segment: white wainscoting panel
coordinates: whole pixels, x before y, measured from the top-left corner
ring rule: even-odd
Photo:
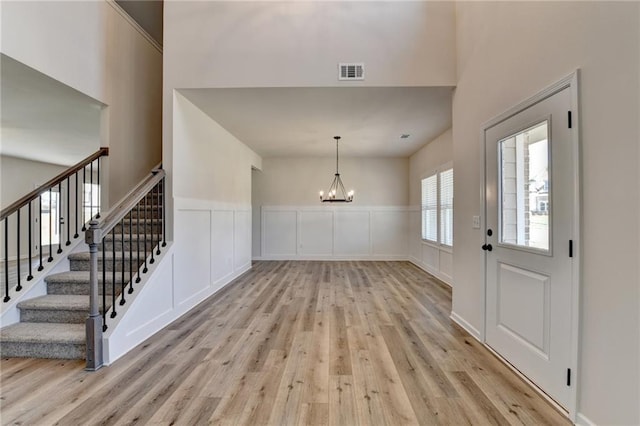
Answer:
[[[405,256],[408,252],[408,241],[407,237],[409,228],[409,216],[408,212],[381,211],[373,211],[371,214],[371,228],[377,232],[371,232],[372,238],[372,250],[374,255],[389,256]]]
[[[358,257],[366,256],[371,254],[370,215],[370,211],[348,211],[336,211],[334,214],[335,219],[334,234],[334,254],[339,256],[346,257],[352,256],[357,258]]]
[[[251,206],[205,200],[174,198],[174,239],[150,267],[143,286],[139,286],[121,309],[114,324],[108,329],[104,349],[106,364],[111,363],[157,331],[174,321],[198,304],[215,293],[251,268]],[[137,325],[131,329],[131,324]]]
[[[262,227],[263,237],[262,241],[263,247],[263,254],[268,253],[273,256],[293,256],[297,254],[297,210],[263,211],[263,220]]]
[[[300,240],[299,247],[299,254],[303,256],[331,256],[333,252],[333,235],[334,231],[333,226],[333,212],[325,211],[299,211],[299,236]]]
[[[433,270],[438,270],[439,266],[439,249],[435,246],[428,244],[422,244],[422,262],[428,269]]]
[[[372,207],[354,206],[326,206],[265,206],[261,207],[262,229],[262,243],[263,247],[261,259],[265,260],[280,259],[315,259],[320,260],[343,259],[358,259],[405,260],[409,259],[409,209],[405,206],[376,206]]]
[[[409,234],[411,237],[409,242],[410,246],[410,254],[411,258],[416,259],[420,259],[421,257],[422,246],[421,233],[421,213],[419,209],[414,209],[409,212],[410,222],[410,227]]]
[[[243,211],[239,210],[235,212],[234,225],[234,269],[242,268],[250,265],[251,261],[251,211],[247,210]]]
[[[175,240],[176,250],[175,261],[176,270],[182,272],[176,278],[175,296],[177,305],[181,305],[209,287],[211,280],[211,240],[212,236],[211,227],[211,212],[199,210],[181,210],[176,212],[175,219],[175,229],[181,231],[175,233]]]
[[[211,259],[212,265],[212,283],[216,283],[233,273],[234,265],[233,266],[234,248],[234,210],[219,210],[212,212],[212,232],[211,237],[212,255]]]
[[[444,281],[450,283],[453,279],[453,253],[450,251],[440,249],[439,256],[439,271]]]
[[[453,283],[453,249],[448,247],[422,240],[422,233],[421,212],[420,207],[410,207],[409,216],[410,253],[409,257],[410,261],[442,281],[450,285]]]

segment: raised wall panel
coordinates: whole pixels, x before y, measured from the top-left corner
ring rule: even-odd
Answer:
[[[234,243],[234,268],[237,269],[247,265],[251,260],[251,215],[250,211],[236,211],[234,223],[235,230],[234,235],[235,242]]]
[[[410,223],[409,236],[408,240],[410,245],[410,256],[416,259],[420,259],[421,257],[422,238],[421,237],[421,211],[409,211]]]
[[[409,225],[408,220],[410,215],[405,211],[374,211],[371,213],[372,241],[373,255],[400,256],[407,256],[408,250],[407,236]]]
[[[209,211],[197,210],[177,210],[175,218],[176,237],[175,264],[176,270],[180,272],[175,278],[175,290],[176,304],[179,305],[209,287],[211,279],[211,215]]]
[[[370,211],[335,211],[335,218],[334,241],[334,254],[342,256],[365,256],[370,254]]]
[[[425,266],[429,269],[435,271],[439,271],[439,248],[426,244],[422,244],[422,260]]]
[[[213,277],[212,282],[214,283],[233,272],[234,240],[234,212],[230,210],[226,211],[212,211],[212,259],[213,263],[212,268],[212,273]]]
[[[264,256],[295,256],[297,253],[297,211],[274,211],[265,211],[263,216]]]
[[[498,262],[497,287],[498,296],[497,317],[498,326],[504,331],[518,337],[520,341],[537,349],[542,354],[548,354],[549,302],[550,278],[544,275],[512,265]]]
[[[300,241],[299,254],[305,256],[330,256],[333,252],[333,211],[301,211],[299,222]]]
[[[440,250],[439,255],[440,255],[439,262],[439,270],[442,275],[452,280],[453,272],[453,254],[443,250]]]

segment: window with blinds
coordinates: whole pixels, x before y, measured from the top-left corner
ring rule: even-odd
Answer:
[[[450,169],[440,172],[439,176],[440,180],[439,184],[440,192],[440,205],[439,209],[440,217],[440,243],[445,245],[452,246],[453,244],[453,169]]]
[[[437,211],[438,213],[438,196],[437,173],[422,180],[422,239],[437,242],[438,238]]]
[[[449,246],[453,246],[453,169],[449,168],[422,179],[421,183],[422,197],[422,239],[424,240]]]

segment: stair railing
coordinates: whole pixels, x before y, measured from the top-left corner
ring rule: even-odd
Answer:
[[[3,302],[7,304],[11,299],[10,290],[21,291],[23,282],[34,280],[34,268],[37,264],[37,271],[43,271],[45,263],[54,262],[54,247],[58,246],[55,254],[60,255],[63,251],[63,246],[71,246],[71,240],[79,238],[79,229],[86,230],[86,224],[93,218],[100,218],[101,207],[100,200],[100,170],[101,158],[108,155],[109,148],[103,147],[94,153],[24,196],[4,209],[0,213],[0,223],[3,223],[2,235],[3,259],[3,272],[0,278],[4,295]],[[27,265],[20,265],[24,261],[21,251],[27,248]],[[15,269],[10,266],[13,261],[9,248],[15,249]],[[48,257],[45,253],[43,242],[48,243]],[[26,220],[22,220],[26,212]],[[37,263],[33,262],[36,255]],[[42,214],[48,211],[48,216]],[[54,236],[59,240],[54,242]],[[54,228],[58,230],[54,235]]]
[[[102,342],[103,334],[108,328],[108,319],[116,318],[118,308],[127,302],[127,294],[133,293],[134,289],[133,285],[140,282],[142,275],[148,273],[148,265],[155,263],[155,256],[161,255],[161,247],[166,247],[165,198],[165,170],[157,168],[122,201],[110,211],[102,221],[92,220],[85,234],[85,241],[89,245],[90,257],[90,311],[86,323],[87,348],[86,357],[86,370],[95,371],[103,365],[103,353]]]

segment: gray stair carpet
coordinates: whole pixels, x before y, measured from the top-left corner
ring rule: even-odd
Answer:
[[[48,294],[19,302],[20,322],[0,329],[0,357],[54,358],[59,359],[85,359],[86,352],[85,322],[89,312],[89,275],[90,257],[89,252],[80,252],[67,255],[71,271],[51,274],[45,277]],[[128,234],[128,223],[125,223],[124,234],[119,232],[105,236],[105,253],[98,252],[98,283],[99,293],[106,295],[106,310],[110,308],[114,293],[116,297],[120,295],[124,283],[126,288],[131,278],[135,282],[139,265],[144,264],[145,251],[144,247],[145,235]],[[151,219],[132,219],[134,230],[136,226],[151,229]],[[147,234],[147,255],[151,255],[152,243],[152,236]],[[158,228],[162,221],[154,219],[153,226]],[[153,245],[158,245],[158,236],[154,235]],[[103,276],[103,255],[107,272]],[[100,297],[100,312],[104,311]],[[122,250],[124,246],[125,251],[123,256]]]

